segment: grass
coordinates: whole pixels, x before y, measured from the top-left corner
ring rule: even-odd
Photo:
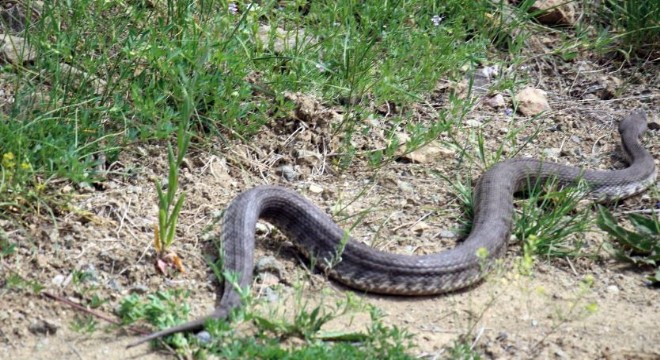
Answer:
[[[660,9],[660,3],[653,1],[634,0],[632,1],[622,1],[608,0],[600,3],[596,8],[597,17],[603,24],[612,37],[613,45],[607,48],[615,50],[627,57],[632,56],[647,56],[660,50]]]
[[[618,257],[623,260],[641,267],[646,268],[655,269],[647,276],[648,284],[655,286],[660,286],[660,220],[656,214],[649,216],[632,213],[628,214],[628,220],[634,228],[634,231],[630,230],[619,224],[612,214],[605,207],[599,207],[598,215],[598,225],[602,230],[606,232],[614,239],[615,251]]]
[[[163,340],[181,353],[204,358],[211,356],[223,358],[301,359],[313,357],[324,359],[334,359],[338,357],[352,359],[364,358],[369,359],[414,359],[408,352],[412,347],[410,335],[398,328],[385,325],[378,309],[364,304],[349,293],[345,299],[340,299],[329,305],[323,301],[317,305],[310,304],[301,287],[296,287],[293,300],[281,303],[278,308],[273,308],[273,304],[267,303],[260,306],[248,291],[243,293],[243,306],[232,313],[232,321],[220,320],[211,320],[205,326],[208,336],[176,334]],[[179,291],[153,293],[145,298],[133,295],[123,300],[118,312],[126,325],[144,319],[161,330],[183,321],[189,311],[185,300],[187,295]],[[354,323],[362,329],[351,331],[326,331],[323,326],[339,318],[351,318],[365,311],[369,316],[370,321]]]
[[[67,213],[67,197],[59,192],[62,178],[79,187],[89,187],[110,177],[126,175],[127,169],[106,168],[117,161],[122,151],[147,142],[169,143],[176,136],[176,156],[170,145],[167,190],[157,183],[159,223],[156,233],[162,253],[173,244],[183,196],[177,197],[179,168],[188,149],[206,151],[211,143],[248,143],[266,126],[289,117],[295,105],[285,95],[288,91],[313,95],[326,105],[342,109],[343,121],[331,125],[332,137],[342,140],[335,166],[340,172],[364,157],[375,169],[395,159],[400,145],[395,134],[402,130],[409,135],[404,151],[410,152],[445,134],[452,136],[467,131],[459,123],[473,107],[473,98],[453,96],[434,119],[411,118],[413,105],[427,102],[439,79],[460,81],[483,65],[519,66],[528,34],[529,18],[522,10],[509,9],[505,1],[447,1],[329,2],[275,1],[254,3],[219,1],[188,2],[167,0],[161,2],[83,0],[72,2],[46,2],[24,36],[38,56],[32,61],[19,65],[3,64],[0,73],[13,98],[0,114],[0,217],[14,219],[42,213],[55,220],[61,212]],[[263,352],[262,357],[310,357],[326,351],[337,356],[367,356],[361,351],[405,357],[407,338],[397,329],[385,327],[375,309],[368,310],[373,324],[357,348],[344,341],[334,346],[314,338],[317,325],[326,321],[322,308],[303,311],[293,328],[260,322],[261,332],[276,335],[252,340],[232,334],[224,350],[242,354]],[[589,220],[573,213],[575,198],[571,192],[551,192],[544,195],[537,193],[523,205],[515,234],[526,240],[525,256],[573,256],[579,249],[562,241],[571,233],[581,233]],[[600,33],[623,53],[657,44],[657,25],[652,22],[657,11],[650,2],[605,2],[600,20],[619,33]],[[178,310],[183,294],[154,294],[143,307],[136,297],[125,317],[148,318],[161,327],[185,317],[186,308]],[[453,143],[471,165],[485,169],[503,159],[505,143],[519,149],[526,144],[515,144],[517,129],[510,131],[495,152],[486,149],[482,134],[474,133],[472,144]],[[371,134],[370,118],[385,119],[385,137],[391,140],[384,149],[358,149],[352,139]],[[291,335],[286,331],[301,333],[307,344],[297,349],[282,349],[276,339]],[[522,75],[507,71],[496,79],[500,91],[514,91]],[[41,289],[39,283],[9,275],[3,279],[7,289]],[[0,233],[0,262],[12,257],[21,246]],[[375,112],[374,105],[392,104],[399,110],[385,118]],[[81,318],[73,328],[92,332],[97,324]],[[216,323],[216,334],[231,332],[227,325]],[[539,215],[535,204],[556,209]],[[568,48],[566,57],[575,57],[578,51]],[[89,306],[97,306],[102,301],[95,297]],[[85,277],[81,272],[75,280],[84,283]]]
[[[377,103],[388,101],[403,106],[417,101],[434,88],[438,77],[458,78],[458,69],[475,67],[486,60],[486,51],[496,35],[508,29],[490,19],[497,9],[488,1],[473,2],[466,6],[460,0],[429,7],[415,1],[399,1],[376,4],[347,2],[310,4],[307,15],[301,14],[294,2],[282,8],[275,2],[249,6],[238,4],[241,13],[233,14],[225,1],[212,1],[187,4],[170,1],[151,7],[145,4],[86,0],[75,4],[45,4],[27,39],[39,55],[29,68],[5,68],[15,89],[16,98],[6,116],[15,121],[3,121],[0,127],[6,186],[15,189],[21,184],[35,185],[36,178],[66,177],[76,182],[102,181],[104,173],[96,168],[103,162],[111,163],[123,148],[135,142],[164,139],[175,133],[180,121],[189,121],[193,137],[202,144],[210,135],[247,139],[272,118],[277,118],[290,109],[282,95],[284,91],[300,91],[336,103],[349,99],[346,118],[334,131],[350,134],[364,130],[359,120],[371,111],[359,101],[368,95]],[[268,44],[275,41],[277,25],[287,32],[287,46],[275,53]],[[428,125],[408,123],[414,135],[411,144],[423,143]],[[86,75],[73,76],[65,64],[73,65]],[[272,30],[260,32],[260,20],[267,20]],[[437,27],[430,19],[439,13],[445,18]],[[248,80],[250,74],[261,74],[257,84]],[[100,81],[104,84],[100,89],[91,85]],[[295,36],[303,28],[305,37]]]

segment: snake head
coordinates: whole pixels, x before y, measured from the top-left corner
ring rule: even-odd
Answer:
[[[624,133],[629,133],[637,137],[641,137],[641,136],[647,129],[647,121],[645,112],[642,110],[636,110],[630,114],[621,121],[619,125],[619,131],[622,136],[624,136]]]

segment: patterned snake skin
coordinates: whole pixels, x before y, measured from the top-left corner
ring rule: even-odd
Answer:
[[[656,181],[654,158],[638,141],[647,128],[645,113],[635,112],[621,121],[619,128],[624,151],[629,160],[629,167],[619,170],[604,171],[588,170],[532,159],[513,159],[496,164],[481,177],[475,189],[475,211],[472,230],[467,239],[455,248],[440,253],[420,256],[386,253],[354,241],[320,209],[297,193],[277,186],[258,186],[241,194],[233,200],[224,215],[221,241],[224,253],[224,272],[237,274],[237,285],[246,289],[252,282],[256,220],[262,219],[270,222],[296,243],[304,253],[317,259],[317,266],[338,282],[363,292],[404,295],[426,295],[443,293],[467,287],[481,280],[497,259],[504,256],[511,230],[514,194],[527,184],[552,178],[566,186],[583,180],[588,184],[589,196],[601,201],[624,198],[642,192]],[[225,286],[219,306],[211,315],[146,336],[129,346],[133,346],[149,340],[179,332],[201,330],[206,320],[212,318],[226,318],[230,310],[240,305],[240,296],[232,286]]]

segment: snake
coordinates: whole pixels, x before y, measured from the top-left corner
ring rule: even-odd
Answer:
[[[465,240],[453,248],[438,253],[423,255],[398,254],[381,251],[354,240],[323,211],[301,195],[284,187],[264,185],[258,186],[239,194],[224,211],[220,241],[220,254],[223,258],[223,274],[234,274],[235,281],[231,286],[225,281],[218,307],[209,315],[143,337],[129,346],[134,346],[150,340],[181,332],[201,331],[208,319],[227,319],[232,309],[241,306],[240,289],[248,288],[253,278],[255,236],[257,220],[264,220],[272,224],[293,241],[305,256],[315,260],[316,266],[334,280],[356,290],[366,293],[414,296],[443,294],[467,288],[482,280],[505,254],[511,232],[514,210],[514,194],[539,181],[555,180],[562,186],[576,186],[580,183],[586,184],[587,196],[601,202],[617,200],[641,193],[655,182],[657,173],[653,157],[643,146],[640,140],[647,128],[646,114],[641,111],[634,111],[619,123],[622,148],[629,167],[616,170],[591,170],[528,158],[516,158],[503,161],[494,165],[480,177],[472,195],[475,205],[471,231]]]

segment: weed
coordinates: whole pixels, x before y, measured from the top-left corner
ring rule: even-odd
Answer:
[[[18,290],[27,290],[34,294],[38,294],[45,288],[42,284],[36,281],[32,280],[27,280],[23,278],[19,275],[14,273],[11,273],[6,277],[5,282],[5,288],[9,289]]]
[[[74,319],[70,325],[70,327],[73,331],[81,333],[92,333],[96,331],[98,327],[98,321],[92,316],[80,316],[76,315]]]
[[[160,181],[155,180],[159,200],[158,227],[155,232],[154,241],[154,245],[158,253],[162,256],[168,251],[175,237],[178,217],[185,198],[185,194],[181,194],[175,202],[175,196],[178,189],[179,170],[189,143],[189,136],[186,132],[186,126],[181,124],[177,139],[177,157],[175,158],[171,145],[168,144],[168,156],[169,172],[166,193],[163,193]]]
[[[560,257],[584,255],[584,244],[572,235],[581,234],[588,230],[590,225],[590,209],[576,210],[578,204],[584,197],[584,190],[581,184],[575,187],[558,188],[556,182],[550,181],[545,184],[545,190],[538,184],[529,184],[528,199],[523,201],[515,219],[513,232],[523,243],[523,258],[530,262],[533,255],[541,255],[547,257]]]
[[[0,260],[6,257],[10,256],[15,253],[16,249],[16,244],[13,243],[9,241],[7,234],[2,230],[0,230]]]
[[[658,50],[660,42],[660,25],[658,25],[658,18],[660,18],[660,4],[656,1],[646,1],[642,0],[622,1],[608,0],[600,3],[600,5],[596,5],[596,11],[606,30],[611,33],[611,39],[614,40],[614,45],[618,51],[628,57],[631,55],[639,55],[644,56]]]
[[[632,224],[636,231],[631,231],[626,229],[617,223],[616,219],[612,215],[605,207],[599,206],[598,211],[598,226],[612,237],[617,245],[616,252],[618,257],[623,260],[640,266],[651,267],[656,267],[655,271],[647,277],[648,281],[654,285],[660,285],[660,221],[657,216],[651,216],[649,217],[632,213],[628,215],[628,219]]]
[[[147,296],[146,300],[134,294],[124,298],[121,302],[117,312],[121,319],[123,324],[131,324],[139,320],[143,319],[160,329],[167,328],[184,321],[187,317],[190,311],[189,305],[184,301],[189,297],[189,293],[178,290],[158,292]],[[170,342],[176,346],[184,346],[187,342],[182,334],[176,334],[171,337]]]
[[[478,352],[474,350],[472,345],[465,341],[460,340],[455,342],[449,350],[450,356],[451,359],[462,360],[480,360],[481,356]]]
[[[310,308],[308,303],[309,298],[304,296],[301,286],[294,289],[295,307],[288,307],[281,313],[269,303],[267,314],[262,314],[256,307],[257,303],[247,289],[239,291],[243,305],[232,312],[231,321],[223,320],[209,320],[205,327],[210,336],[198,337],[177,334],[163,340],[181,351],[192,351],[198,354],[214,355],[223,358],[306,358],[313,355],[326,360],[339,357],[353,359],[363,358],[372,359],[388,358],[395,359],[413,359],[407,353],[412,347],[410,335],[399,328],[387,326],[382,323],[382,314],[374,307],[361,305],[350,292],[346,298],[335,302],[330,308],[323,302]],[[187,313],[187,307],[182,304],[180,293],[157,293],[147,297],[146,301],[135,295],[123,299],[119,313],[125,325],[143,319],[162,329],[183,321],[182,317]],[[356,311],[368,311],[371,320],[364,331],[324,331],[323,326],[335,319],[346,316],[353,316]],[[236,288],[236,275],[225,274],[225,282]],[[302,346],[289,346],[287,339],[299,338],[304,342]],[[251,322],[256,330],[246,330],[245,322]],[[292,317],[288,317],[287,312],[293,310]],[[176,308],[183,306],[185,311]]]

